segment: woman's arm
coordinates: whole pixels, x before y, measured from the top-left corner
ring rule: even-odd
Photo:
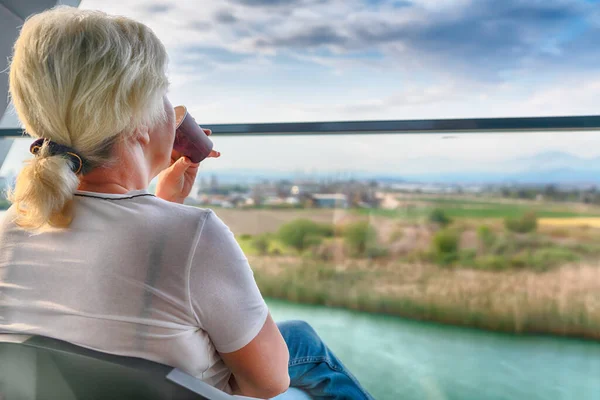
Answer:
[[[284,392],[288,389],[290,381],[288,370],[289,352],[286,344],[277,326],[269,314],[263,327],[257,336],[248,344],[239,350],[231,353],[220,353],[223,360],[233,373],[232,388],[235,394],[266,399],[274,397]]]
[[[207,332],[214,346],[235,378],[234,387],[240,395],[264,398],[270,398],[286,390],[289,385],[288,366],[289,353],[285,342],[277,326],[272,320],[267,306],[260,292],[247,259],[229,228],[212,212],[212,211],[208,211],[202,226],[191,262],[189,274],[189,301],[199,327]]]
[[[165,200],[177,203],[182,204],[189,195],[196,179],[200,164],[194,164],[186,157],[184,157],[176,151],[172,150],[170,167],[166,168],[159,174],[156,189],[156,196]],[[217,158],[221,156],[220,152],[213,150],[208,157],[211,158]],[[203,129],[207,136],[210,136],[212,132],[210,129]]]

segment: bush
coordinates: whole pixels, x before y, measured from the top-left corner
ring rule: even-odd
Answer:
[[[323,235],[315,234],[309,234],[305,236],[304,241],[304,247],[305,249],[309,249],[317,246],[321,244],[323,241],[324,236]]]
[[[270,242],[271,242],[271,238],[270,235],[266,234],[261,234],[263,235],[258,235],[253,238],[252,242],[252,246],[258,251],[259,255],[264,255],[268,254]]]
[[[435,208],[429,215],[429,221],[435,224],[437,224],[443,227],[445,227],[451,223],[453,221],[447,215],[445,211],[443,209]]]
[[[458,253],[437,253],[435,254],[434,255],[434,261],[438,264],[444,266],[450,266],[460,259]]]
[[[460,258],[458,253],[460,236],[458,232],[446,229],[437,232],[433,238],[433,257],[435,262],[441,265],[449,265],[454,263]]]
[[[314,244],[316,240],[315,237],[329,237],[333,235],[333,226],[320,224],[313,221],[305,219],[298,219],[282,226],[279,231],[278,234],[279,239],[286,245],[291,247],[301,252]]]
[[[596,256],[600,254],[600,245],[595,243],[576,243],[576,244],[569,246],[569,249],[577,252],[581,254],[586,256],[590,256],[591,255]]]
[[[321,260],[326,262],[334,260],[336,252],[335,242],[330,240],[328,241],[323,240],[323,242],[318,246],[314,248],[314,250],[310,256],[315,259]]]
[[[365,256],[369,258],[382,258],[387,256],[389,252],[387,248],[375,245],[374,245],[367,247],[367,248],[365,252]]]
[[[458,258],[461,266],[466,267],[475,267],[476,263],[476,251],[472,249],[467,249],[459,252],[459,254]]]
[[[517,233],[528,233],[533,232],[537,230],[537,218],[536,214],[532,212],[528,212],[520,218],[505,218],[505,226],[509,231]]]
[[[537,231],[538,224],[538,220],[536,214],[532,212],[524,215],[521,221],[521,231],[524,233],[534,232]]]
[[[513,235],[503,235],[495,240],[493,245],[490,250],[490,252],[496,255],[501,255],[512,254],[516,252],[518,247],[516,240]]]
[[[577,254],[568,249],[559,247],[552,247],[550,248],[542,248],[532,253],[531,260],[531,265],[536,271],[541,272],[547,271],[553,267],[570,262],[578,261],[579,257]]]
[[[439,254],[443,253],[448,254],[453,253],[457,253],[458,251],[460,236],[456,231],[445,229],[447,230],[442,230],[436,233],[433,239],[434,248],[435,252]]]
[[[240,240],[248,240],[252,239],[253,236],[250,234],[243,234],[239,236]]]
[[[528,267],[531,263],[531,254],[528,252],[522,252],[512,255],[509,259],[509,263],[511,267],[520,269]]]
[[[514,239],[516,244],[517,250],[533,250],[538,248],[543,247],[553,246],[553,241],[544,236],[533,233],[525,236],[516,236]]]
[[[367,222],[358,222],[346,226],[343,232],[344,241],[350,248],[352,254],[360,256],[366,255],[368,250],[377,247],[377,234],[374,228]]]
[[[479,269],[488,270],[498,271],[506,269],[509,267],[509,261],[507,257],[500,255],[485,255],[487,256],[479,257],[476,261],[476,265]]]
[[[492,231],[490,227],[483,225],[477,229],[477,235],[479,240],[482,244],[485,249],[489,249],[490,248],[495,244],[496,240],[496,236],[494,232]]]

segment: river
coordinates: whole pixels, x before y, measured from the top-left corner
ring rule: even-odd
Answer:
[[[575,400],[600,399],[600,343],[553,337],[516,336],[407,320],[399,318],[320,307],[299,305],[275,300],[268,300],[274,320],[301,319],[309,322],[368,390],[379,400]]]

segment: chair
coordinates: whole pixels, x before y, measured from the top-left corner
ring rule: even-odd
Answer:
[[[93,399],[126,400],[135,399],[158,400],[228,400],[251,399],[246,397],[229,395],[177,369],[147,360],[98,352],[55,339],[38,336],[0,334],[0,400],[84,400]],[[309,399],[307,395],[292,388],[276,400]]]

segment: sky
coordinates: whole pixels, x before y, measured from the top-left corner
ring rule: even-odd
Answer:
[[[149,25],[165,44],[169,53],[170,98],[173,104],[185,104],[201,126],[216,123],[268,122],[575,115],[598,115],[600,92],[600,45],[600,0],[203,0],[82,0],[80,7],[128,16]],[[217,147],[223,151],[223,159],[207,161],[207,169],[240,168],[337,169],[342,168],[382,169],[389,168],[473,168],[492,159],[504,160],[545,151],[566,151],[581,157],[600,156],[600,133],[462,136],[457,140],[444,140],[435,136],[422,137],[396,136],[295,138],[213,138]],[[3,170],[18,164],[27,143],[17,144]],[[6,116],[0,125],[15,124],[14,116]]]

